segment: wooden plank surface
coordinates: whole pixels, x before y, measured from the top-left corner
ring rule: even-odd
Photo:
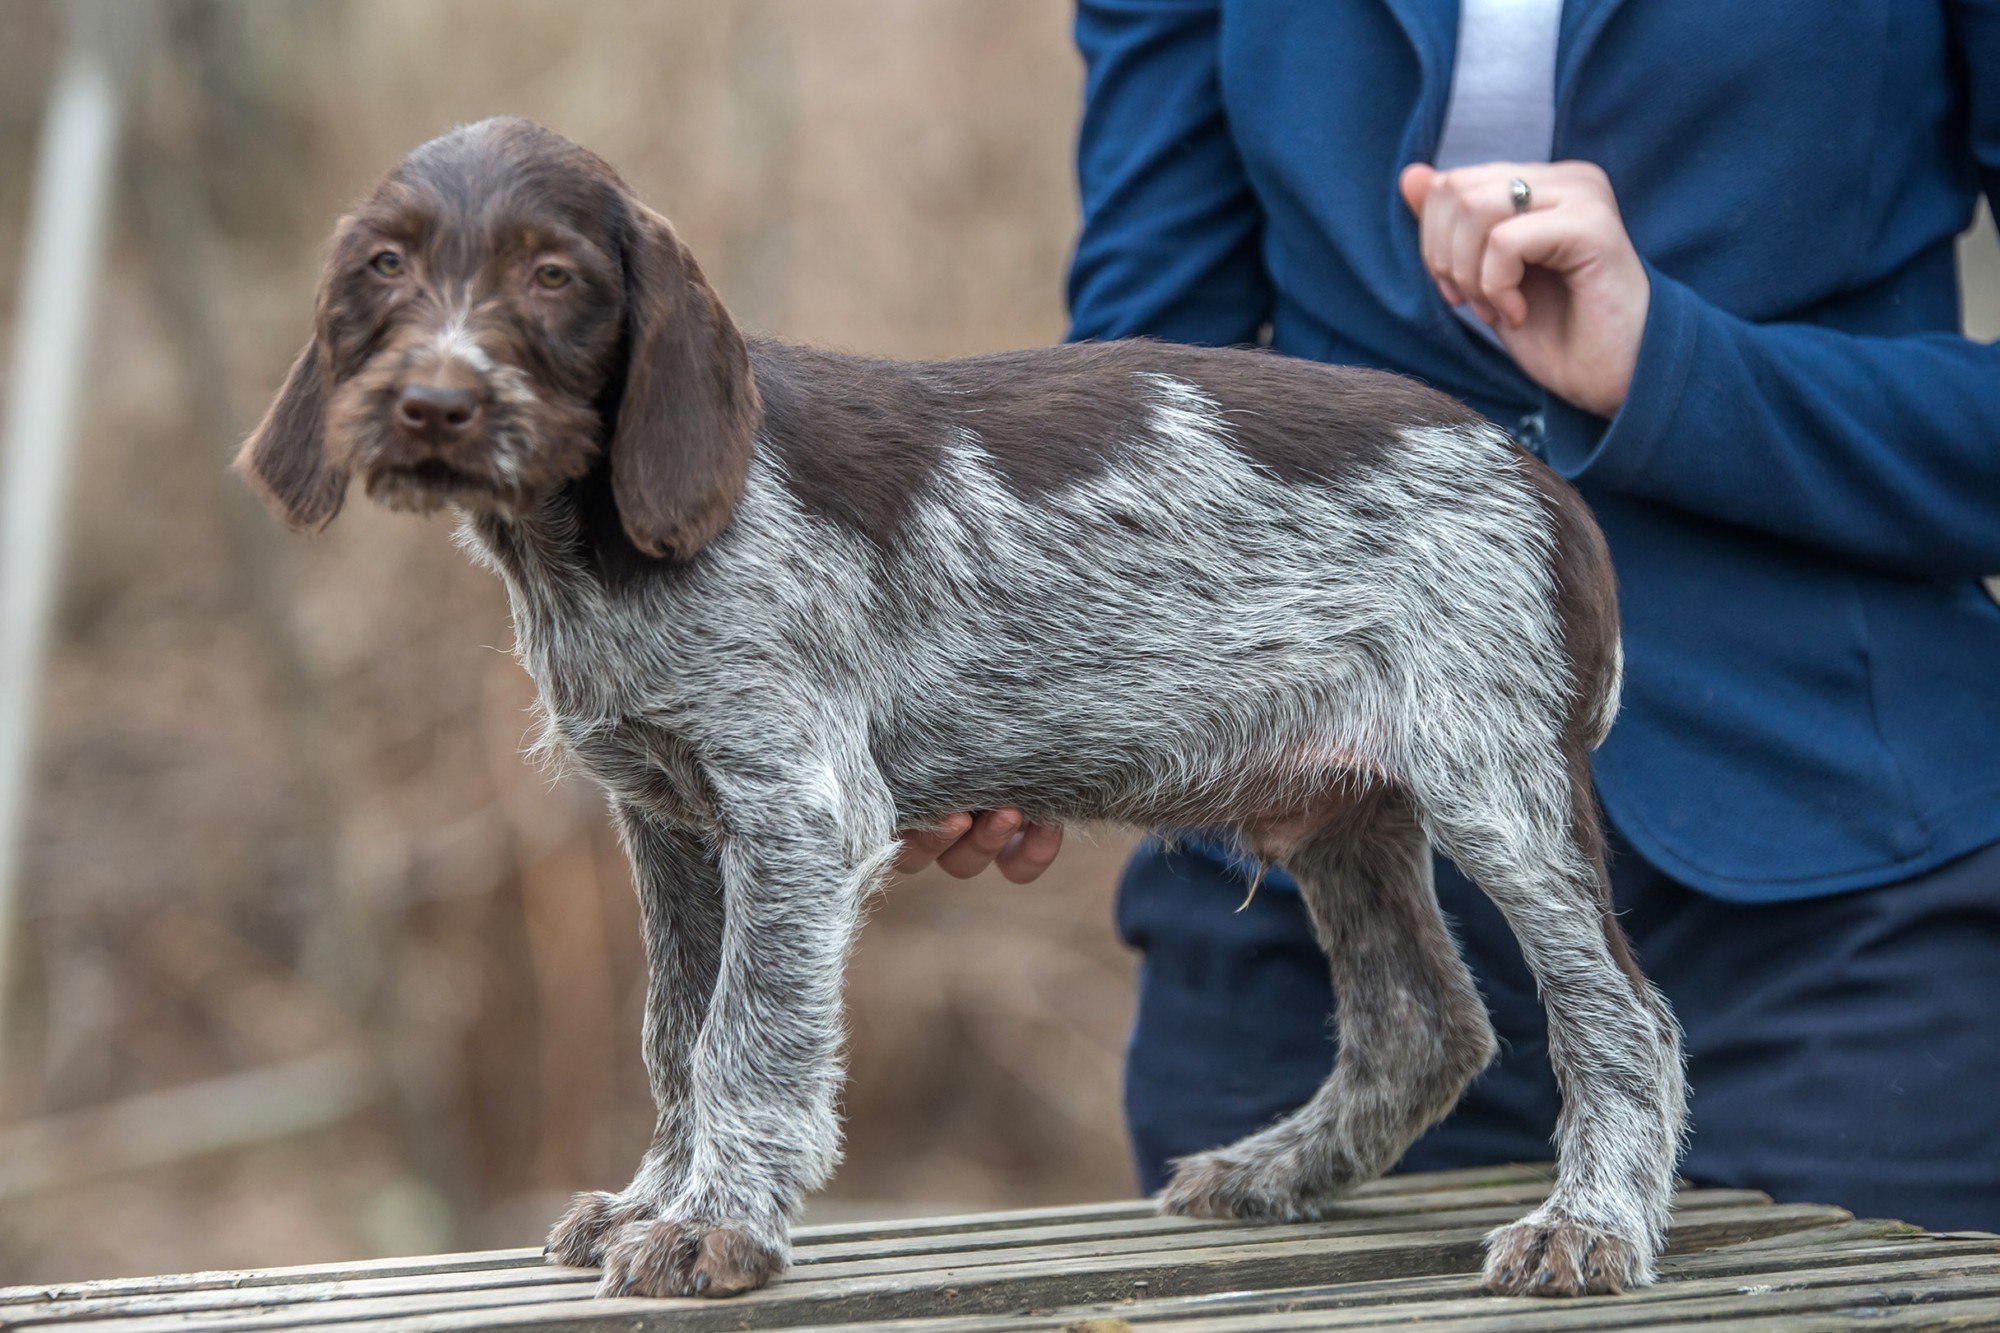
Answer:
[[[1692,1323],[1723,1327],[2000,1328],[2000,1236],[1927,1234],[1896,1222],[1857,1221],[1835,1207],[1775,1203],[1753,1190],[1682,1190],[1660,1283],[1640,1293],[1562,1302],[1483,1296],[1476,1279],[1483,1235],[1529,1210],[1548,1188],[1547,1166],[1518,1166],[1392,1178],[1358,1190],[1331,1219],[1309,1224],[1260,1226],[1162,1218],[1142,1201],[800,1229],[793,1269],[773,1287],[730,1302],[593,1298],[594,1273],[547,1266],[535,1249],[0,1289],[0,1327],[122,1333],[229,1333],[320,1327],[362,1333],[391,1329],[692,1330],[884,1327],[909,1333],[1196,1328],[1212,1333],[1446,1325],[1452,1330],[1637,1329]]]

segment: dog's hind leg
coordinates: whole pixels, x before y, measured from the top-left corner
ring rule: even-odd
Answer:
[[[1548,1017],[1548,1054],[1563,1100],[1557,1126],[1558,1180],[1547,1201],[1528,1217],[1489,1236],[1486,1286],[1506,1294],[1562,1295],[1614,1291],[1647,1283],[1664,1238],[1685,1110],[1678,1028],[1666,1003],[1638,972],[1611,907],[1588,761],[1580,752],[1566,757],[1552,744],[1450,764],[1422,794],[1434,833],[1441,845],[1502,911],[1537,982]]]
[[[1336,996],[1339,1052],[1331,1075],[1305,1105],[1267,1128],[1228,1146],[1180,1160],[1160,1202],[1164,1211],[1202,1216],[1292,1220],[1314,1217],[1348,1190],[1387,1171],[1416,1137],[1451,1110],[1468,1082],[1491,1060],[1496,1045],[1487,1013],[1437,906],[1429,845],[1405,791],[1391,785],[1372,791],[1295,845],[1281,861],[1298,882],[1329,964]]]
[[[725,919],[719,865],[701,837],[690,831],[672,827],[625,803],[613,803],[616,825],[631,866],[640,905],[649,979],[643,1018],[643,1056],[657,1113],[653,1140],[633,1181],[622,1191],[580,1193],[551,1232],[544,1251],[552,1262],[585,1268],[601,1264],[609,1238],[627,1223],[652,1218],[679,1191],[688,1167],[690,1059],[718,974]]]

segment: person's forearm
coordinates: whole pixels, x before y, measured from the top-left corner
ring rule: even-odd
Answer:
[[[1674,280],[1654,273],[1646,336],[1627,400],[1610,420],[1557,406],[1547,414],[1549,462],[1567,476],[1817,546],[1873,566],[1916,574],[1972,577],[2000,570],[2000,349],[1949,333],[1868,338],[1801,323],[1757,324],[1729,315]]]

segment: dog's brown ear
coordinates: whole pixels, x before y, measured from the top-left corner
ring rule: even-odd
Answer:
[[[322,529],[340,510],[348,479],[345,471],[332,466],[326,458],[325,437],[327,387],[317,337],[297,357],[276,400],[239,452],[234,466],[274,514],[294,529]]]
[[[609,450],[613,492],[625,532],[634,545],[651,556],[686,560],[695,555],[723,530],[741,494],[761,411],[744,341],[694,261],[664,218],[631,200],[625,258],[629,361]]]

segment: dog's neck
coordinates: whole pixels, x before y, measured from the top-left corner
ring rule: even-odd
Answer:
[[[645,555],[627,537],[617,512],[608,466],[601,458],[588,473],[540,499],[529,509],[507,512],[483,510],[461,512],[460,538],[505,581],[518,606],[524,598],[534,602],[582,597],[594,601],[606,599],[673,572],[676,563]]]
[[[477,560],[498,574],[508,594],[517,656],[535,681],[547,713],[551,718],[610,717],[626,711],[618,691],[626,674],[614,665],[631,657],[631,632],[655,618],[634,614],[630,603],[645,587],[671,575],[671,565],[645,557],[625,537],[611,501],[607,476],[583,478],[541,498],[531,509],[509,513],[492,510],[462,511],[457,538]],[[598,663],[604,671],[577,671],[577,662]]]
[[[610,424],[616,421],[625,389],[625,374],[622,368],[596,393],[593,412],[598,423],[593,460],[586,472],[519,512],[482,511],[465,513],[460,529],[463,539],[506,581],[517,618],[556,591],[564,595],[557,602],[583,597],[601,604],[672,567],[669,562],[645,555],[626,535],[617,507],[610,468]],[[622,346],[617,364],[626,364]]]
[[[671,571],[676,563],[645,554],[631,541],[624,528],[614,496],[608,461],[601,457],[585,476],[569,484],[558,498],[574,512],[575,548],[579,559],[606,588],[614,591]]]

